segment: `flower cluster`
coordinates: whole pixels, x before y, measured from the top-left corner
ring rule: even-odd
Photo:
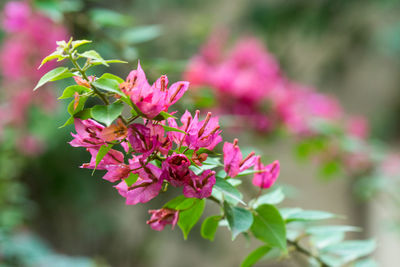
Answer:
[[[126,205],[134,205],[140,203],[145,203],[156,197],[169,185],[182,188],[183,195],[187,198],[194,198],[201,199],[210,197],[216,182],[216,172],[207,166],[208,152],[212,151],[222,140],[218,118],[208,112],[202,120],[199,110],[193,115],[187,110],[180,119],[180,123],[168,112],[168,108],[182,97],[189,86],[188,82],[182,81],[172,84],[168,89],[168,78],[164,75],[150,86],[139,63],[137,69],[130,72],[125,81],[119,84],[122,97],[126,97],[137,110],[138,114],[128,121],[120,115],[115,124],[105,126],[93,119],[85,119],[75,118],[74,122],[76,133],[72,133],[73,140],[69,144],[74,147],[84,147],[91,153],[91,162],[83,164],[81,168],[103,170],[107,171],[103,178],[113,183],[119,182],[115,187],[126,200]],[[268,188],[272,186],[279,174],[279,168],[271,168],[270,165],[264,166],[260,163],[260,156],[256,157],[253,152],[243,159],[236,140],[232,143],[225,142],[223,147],[224,167],[228,178],[232,178],[249,168],[255,166],[254,184],[262,188]],[[166,224],[176,224],[179,212],[172,209],[165,208],[155,211],[149,211],[153,215],[148,222],[154,230],[162,230]],[[79,86],[89,87],[100,79],[92,76],[87,82],[81,76],[74,76],[75,80]],[[142,123],[136,122],[139,117],[143,118]],[[120,145],[120,150],[114,148]]]
[[[0,74],[2,78],[1,93],[2,97],[5,101],[0,104],[0,138],[2,129],[5,125],[13,125],[23,129],[17,142],[17,146],[22,153],[29,154],[35,154],[41,151],[41,144],[37,138],[29,134],[25,128],[27,120],[27,111],[33,103],[43,108],[47,111],[54,109],[56,104],[52,92],[48,90],[44,90],[40,93],[34,95],[32,91],[32,84],[36,83],[42,75],[54,67],[57,63],[53,62],[38,71],[31,66],[38,66],[42,58],[55,48],[55,41],[66,38],[66,31],[64,27],[54,22],[50,19],[31,8],[28,1],[10,1],[5,4],[2,16],[2,27],[6,33],[0,52]]]

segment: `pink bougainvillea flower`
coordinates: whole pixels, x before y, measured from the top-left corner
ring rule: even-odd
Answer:
[[[191,149],[196,150],[200,148],[205,148],[211,150],[220,142],[222,141],[222,137],[220,135],[221,132],[217,117],[211,117],[211,112],[208,113],[204,121],[199,121],[199,117],[200,111],[197,110],[194,117],[187,111],[184,114],[181,118],[181,121],[183,125],[179,127],[174,119],[170,118],[168,120],[168,124],[172,127],[177,128],[185,132],[186,135],[182,133],[176,132],[170,132],[168,133],[172,140],[179,145],[183,145],[187,146]]]
[[[135,123],[129,126],[128,131],[128,140],[132,147],[135,152],[139,153],[143,153],[143,156],[146,157],[152,153],[157,150],[168,153],[169,148],[169,144],[172,144],[168,140],[164,139],[164,130],[161,125],[156,126],[150,125],[148,127],[144,125]]]
[[[169,151],[172,147],[172,143],[169,137],[165,135],[165,131],[161,124],[148,124],[148,126],[147,126],[150,130],[151,137],[152,136],[155,140],[156,145],[157,143],[157,149],[161,154],[166,155],[167,155]]]
[[[247,157],[243,159],[242,154],[238,145],[237,144],[239,139],[235,139],[233,143],[225,142],[223,147],[224,161],[224,169],[228,176],[233,178],[245,170],[253,166],[256,162],[255,152],[251,152]]]
[[[185,180],[190,177],[189,165],[190,167],[191,163],[187,157],[183,154],[174,154],[170,156],[162,163],[162,172],[163,170],[162,176],[165,180],[169,181],[173,186],[177,187],[182,186],[185,184]]]
[[[102,178],[111,182],[116,182],[123,179],[127,178],[130,174],[131,172],[131,170],[128,165],[122,163],[120,164],[114,165],[110,165],[106,166],[106,170],[109,171]]]
[[[257,161],[254,170],[257,171],[262,171],[258,173],[255,173],[253,180],[253,184],[256,186],[264,189],[269,188],[274,184],[279,175],[280,169],[279,161],[275,161],[272,163],[268,165],[264,166],[261,162],[261,158],[257,155]]]
[[[122,181],[114,187],[119,191],[120,195],[126,198],[126,205],[134,205],[140,203],[145,203],[149,201],[158,195],[162,187],[163,181],[161,177],[161,170],[153,164],[149,164],[145,165],[139,161],[137,161],[129,165],[134,170],[133,172],[138,174],[139,176],[136,182],[132,185],[128,187],[125,181]]]
[[[74,147],[98,148],[106,143],[102,136],[102,131],[106,128],[102,125],[91,119],[84,120],[78,119],[74,120],[75,127],[77,134],[70,133],[74,138],[69,144]]]
[[[132,101],[149,120],[155,117],[162,111],[167,111],[169,107],[182,97],[183,94],[187,91],[189,84],[188,82],[182,81],[172,84],[168,90],[168,78],[164,75],[159,78],[154,84],[150,86],[146,78],[145,74],[138,62],[137,70],[133,70],[128,76],[126,81],[120,85],[121,90],[130,97]]]
[[[124,164],[124,154],[119,151],[112,149],[109,150],[109,151],[102,159],[96,167],[96,159],[98,151],[98,149],[96,148],[87,148],[87,149],[90,153],[92,157],[91,158],[90,163],[85,163],[80,167],[83,168],[102,170],[106,170],[109,166],[113,165],[117,165]]]
[[[150,215],[151,213],[151,218],[145,223],[149,224],[152,229],[158,231],[162,231],[167,224],[171,224],[172,225],[172,229],[174,228],[178,221],[179,216],[179,212],[180,211],[171,209],[165,208],[161,208],[163,209],[153,210],[149,210]]]
[[[185,197],[192,198],[206,198],[210,196],[212,192],[212,189],[216,182],[215,173],[214,171],[208,170],[203,171],[200,175],[195,175],[192,171],[190,176],[188,176],[183,188],[183,193]]]
[[[369,131],[369,126],[368,121],[365,117],[359,116],[352,116],[348,119],[347,124],[347,130],[348,134],[354,137],[364,140],[368,137]]]
[[[19,1],[11,1],[4,5],[3,20],[3,27],[6,31],[10,32],[14,32],[22,30],[26,27],[29,22],[29,18],[31,15],[31,11],[28,3],[27,2]]]

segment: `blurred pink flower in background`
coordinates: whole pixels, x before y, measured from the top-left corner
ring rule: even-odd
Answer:
[[[11,125],[20,129],[25,134],[21,134],[21,140],[17,141],[17,148],[27,154],[32,154],[31,151],[39,152],[43,149],[38,149],[41,145],[33,145],[32,137],[27,138],[25,133],[26,129],[27,114],[31,105],[37,105],[46,111],[53,110],[56,106],[56,102],[53,93],[49,90],[44,89],[37,93],[33,94],[33,88],[40,78],[47,72],[55,67],[57,63],[53,61],[38,70],[37,69],[42,59],[53,51],[56,47],[56,41],[67,39],[67,31],[63,26],[54,22],[47,17],[32,9],[27,1],[12,1],[5,4],[3,12],[2,27],[6,33],[3,43],[0,49],[0,73],[2,80],[1,89],[0,93],[3,100],[0,105],[7,108],[7,112],[0,117],[0,133],[6,125]],[[29,145],[20,145],[25,143]]]
[[[368,121],[365,117],[361,116],[352,116],[348,119],[347,124],[347,131],[349,135],[362,139],[366,139],[368,137],[369,133],[369,125]]]

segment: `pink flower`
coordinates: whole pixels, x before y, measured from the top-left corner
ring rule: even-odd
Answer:
[[[109,151],[102,159],[96,167],[96,159],[98,151],[98,149],[96,148],[87,148],[87,149],[90,153],[92,157],[91,158],[90,163],[85,163],[80,167],[83,168],[102,170],[106,170],[111,166],[124,164],[124,154],[119,151],[112,149],[109,150]]]
[[[169,181],[173,186],[177,187],[182,186],[185,184],[185,180],[190,176],[189,165],[190,167],[191,163],[187,157],[183,154],[174,154],[170,156],[162,163],[162,172],[163,170],[162,176],[165,180]]]
[[[128,76],[126,81],[120,85],[121,90],[130,97],[132,101],[149,120],[155,117],[162,111],[167,111],[169,107],[177,101],[187,91],[189,84],[188,82],[182,81],[172,84],[168,90],[168,80],[167,76],[163,75],[151,86],[149,84],[146,78],[145,74],[138,62],[137,70],[133,70]]]
[[[107,180],[111,182],[116,182],[123,179],[127,178],[130,175],[131,171],[130,167],[128,165],[121,163],[122,164],[108,165],[106,166],[106,170],[108,171],[104,177],[103,175],[103,179]]]
[[[23,154],[27,156],[34,156],[43,152],[45,146],[43,142],[35,137],[35,136],[28,135],[22,137],[17,140],[17,147],[19,151]]]
[[[126,198],[126,205],[134,205],[140,203],[145,203],[149,201],[158,195],[162,187],[163,181],[161,177],[161,170],[153,164],[142,165],[141,161],[137,161],[129,166],[136,170],[132,172],[139,174],[139,177],[136,182],[132,185],[128,187],[125,181],[122,181],[114,187],[119,191],[120,195]]]
[[[368,121],[365,117],[359,116],[352,116],[348,119],[347,126],[347,131],[349,135],[365,140],[368,136],[369,130],[369,126]]]
[[[98,148],[106,143],[102,136],[102,131],[106,128],[102,125],[91,119],[86,120],[76,119],[74,121],[77,134],[70,133],[74,138],[69,144],[74,147]]]
[[[187,110],[181,118],[182,126],[178,127],[178,126],[174,119],[170,118],[168,120],[168,124],[172,127],[177,128],[185,132],[186,135],[182,133],[176,132],[170,132],[168,133],[172,140],[179,145],[183,145],[187,146],[191,149],[196,150],[200,148],[206,148],[212,150],[218,143],[222,141],[222,137],[220,135],[221,132],[217,117],[211,118],[211,112],[208,113],[204,121],[199,121],[199,117],[200,111],[197,110],[194,117],[193,117]]]
[[[183,193],[185,197],[192,198],[206,198],[210,196],[212,192],[212,189],[215,183],[216,183],[215,172],[210,170],[205,170],[203,173],[198,176],[191,172],[191,175],[187,177],[187,179],[185,182],[183,189]]]
[[[254,152],[251,152],[246,158],[242,159],[242,154],[237,144],[239,139],[235,139],[233,143],[225,142],[223,147],[224,161],[224,169],[229,177],[234,177],[245,170],[253,166],[256,162],[256,157],[254,156]]]
[[[27,25],[29,21],[29,17],[31,16],[31,11],[28,3],[27,2],[19,1],[11,1],[4,5],[3,22],[3,27],[6,31],[11,32],[15,32],[23,30]]]
[[[171,224],[173,229],[177,223],[178,222],[179,212],[178,210],[164,208],[156,210],[149,210],[150,215],[151,213],[151,218],[145,223],[149,224],[152,229],[158,231],[162,231],[167,224]]]
[[[287,90],[275,96],[274,102],[275,104],[276,112],[288,129],[293,133],[301,135],[306,134],[313,133],[312,124],[316,119],[321,119],[329,121],[338,121],[342,115],[342,109],[338,101],[333,97],[316,92],[313,88],[306,87],[293,83],[288,83]]]
[[[259,173],[255,173],[253,180],[254,185],[264,189],[269,188],[274,184],[279,175],[280,169],[279,161],[275,161],[271,164],[264,166],[261,162],[261,160],[259,156],[257,158],[257,162],[254,169],[256,171],[263,171]]]
[[[128,129],[128,139],[133,149],[138,153],[143,153],[144,157],[148,156],[155,151],[159,151],[166,156],[172,146],[172,144],[168,137],[164,137],[164,128],[160,125],[153,125],[151,124],[147,126],[140,124],[131,124]]]

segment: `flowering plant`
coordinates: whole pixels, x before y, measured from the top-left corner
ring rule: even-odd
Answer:
[[[358,260],[369,254],[375,246],[373,241],[343,241],[345,232],[358,230],[354,227],[338,226],[316,226],[311,223],[337,216],[328,212],[303,210],[299,208],[279,208],[275,207],[285,198],[280,187],[263,194],[263,190],[272,187],[279,175],[280,165],[278,160],[265,166],[253,152],[243,157],[236,138],[232,143],[224,141],[222,159],[215,148],[222,142],[221,129],[217,118],[210,112],[202,119],[199,110],[192,114],[187,110],[177,122],[177,113],[169,111],[170,107],[180,99],[189,88],[189,82],[181,81],[169,85],[168,77],[163,75],[152,84],[148,83],[146,76],[139,63],[136,69],[130,72],[125,80],[107,72],[98,77],[88,75],[87,71],[96,66],[124,62],[117,60],[105,60],[94,50],[79,52],[78,48],[90,42],[86,40],[71,41],[59,41],[57,50],[43,60],[41,66],[51,60],[61,61],[67,59],[71,61],[72,67],[58,67],[45,74],[40,80],[34,90],[49,82],[73,77],[76,84],[66,87],[60,99],[73,98],[67,108],[70,118],[63,126],[74,124],[76,133],[72,133],[71,147],[85,147],[91,155],[90,162],[82,164],[81,168],[106,171],[103,179],[116,184],[115,188],[129,206],[148,202],[174,187],[182,188],[179,194],[159,209],[149,211],[150,217],[147,223],[153,230],[162,231],[168,223],[173,227],[178,224],[185,239],[202,216],[207,200],[220,206],[220,213],[204,219],[201,228],[201,236],[212,241],[219,226],[229,228],[234,239],[241,234],[248,238],[253,237],[263,243],[242,262],[242,266],[251,266],[270,252],[276,251],[278,255],[286,256],[293,250],[303,254],[316,266],[335,266],[366,263],[364,259]],[[260,191],[252,198],[244,197],[239,188],[242,182],[241,177],[253,175],[253,183]],[[102,104],[93,105],[89,98],[100,100]],[[334,242],[328,240],[333,233],[337,238]]]

